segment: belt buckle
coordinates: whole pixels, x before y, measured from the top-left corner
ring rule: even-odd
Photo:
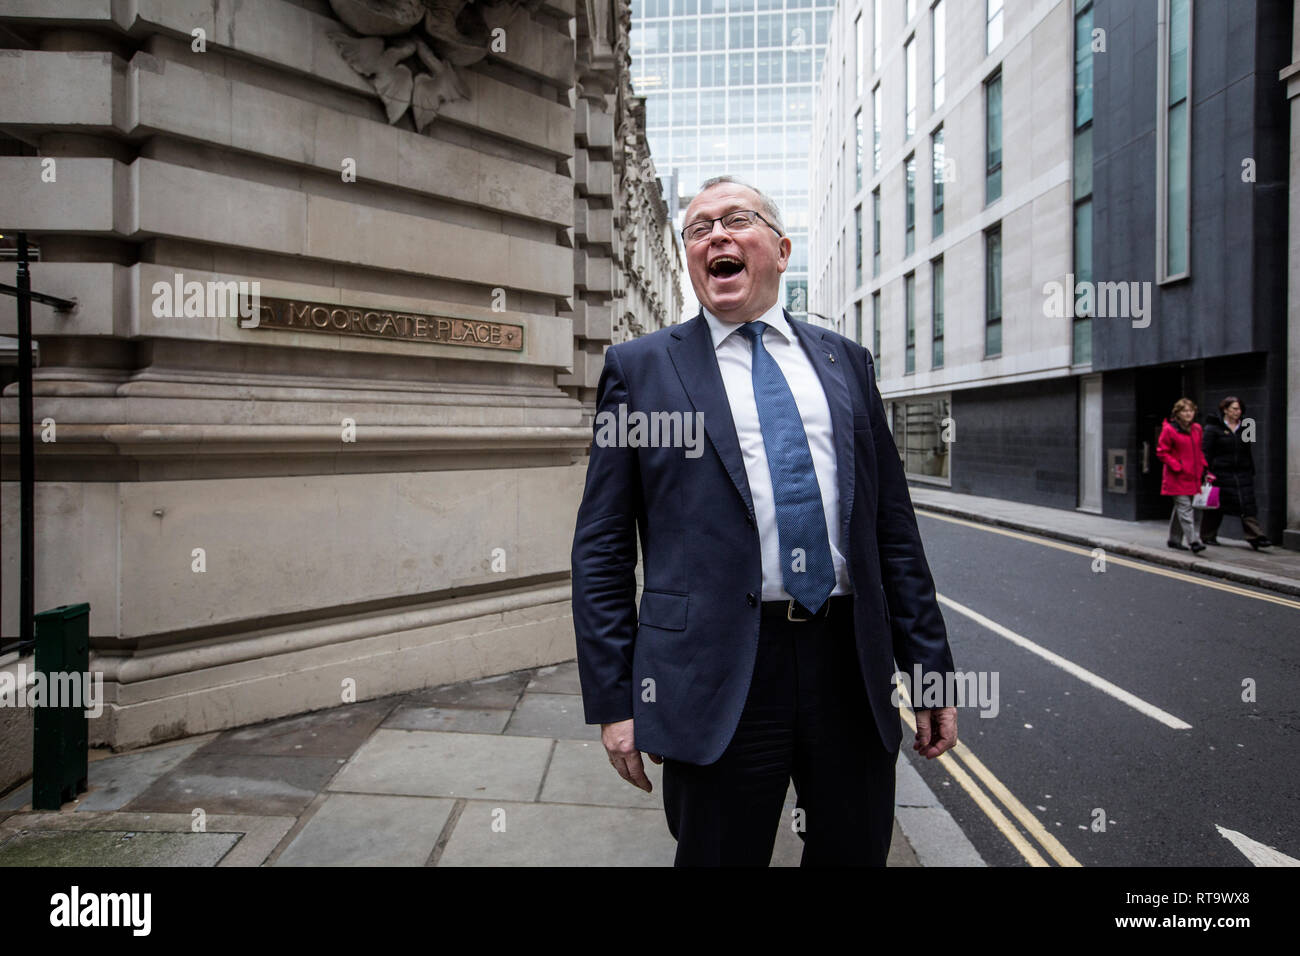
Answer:
[[[812,619],[808,617],[794,617],[793,613],[796,602],[792,597],[789,602],[787,610],[787,620],[794,622],[802,622],[810,620]]]

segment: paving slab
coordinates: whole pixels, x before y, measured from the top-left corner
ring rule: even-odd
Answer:
[[[539,693],[582,694],[577,664],[573,661],[539,668],[535,670],[526,688],[528,692]]]
[[[78,811],[101,811],[117,809],[138,795],[154,781],[211,740],[214,735],[208,734],[120,754],[114,754],[106,749],[91,749],[88,759],[88,790],[71,803],[71,809]],[[0,799],[0,813],[30,808],[32,785],[30,780]]]
[[[76,802],[75,810],[79,812],[93,812],[118,810],[140,795],[159,778],[173,769],[203,746],[204,741],[186,741],[173,746],[117,755],[90,762],[88,766],[88,789]]]
[[[345,758],[351,755],[398,704],[398,698],[391,698],[352,703],[327,709],[228,730],[221,733],[203,749],[206,754],[228,754],[333,757]]]
[[[0,846],[0,865],[17,867],[44,866],[102,867],[163,866],[211,867],[216,865],[238,842],[240,835],[231,833],[180,833],[107,830],[38,830],[20,830]]]
[[[404,704],[417,706],[460,707],[483,709],[513,709],[531,677],[531,671],[518,671],[468,682],[434,687],[412,693],[404,700]]]
[[[505,730],[505,734],[554,738],[558,739],[601,740],[601,727],[597,724],[586,725],[581,696],[569,694],[545,694],[528,692],[523,695]]]
[[[434,798],[342,793],[331,794],[275,862],[274,866],[423,866],[427,862],[455,804],[455,800]]]
[[[268,815],[299,815],[339,769],[343,759],[330,757],[300,757],[212,753],[199,751],[157,780],[139,796],[122,808],[129,811],[187,813],[199,807],[207,813],[254,813]]]
[[[9,839],[18,831],[79,831],[162,832],[182,835],[192,833],[195,819],[192,813],[134,813],[118,811],[74,813],[65,811],[59,812],[28,812],[13,814],[0,823],[0,844]],[[224,814],[211,814],[204,818],[205,832],[231,834],[238,838],[238,842],[219,862],[220,867],[261,865],[280,844],[296,822],[294,816],[279,816]]]
[[[510,800],[533,800],[538,793],[550,756],[553,742],[549,739],[478,734],[380,729],[363,745],[327,788],[334,793],[339,791]]]
[[[643,758],[647,776],[655,789],[648,794],[624,780],[613,767],[602,744],[588,741],[559,740],[556,744],[540,799],[546,803],[561,803],[656,809],[662,812],[662,766]]]
[[[502,732],[511,718],[512,711],[508,709],[475,709],[451,707],[436,707],[404,705],[397,708],[382,724],[383,728],[395,729],[497,734]]]
[[[662,810],[635,809],[468,800],[438,861],[438,866],[672,866],[677,845],[668,831]]]

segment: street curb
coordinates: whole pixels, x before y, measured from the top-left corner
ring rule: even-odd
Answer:
[[[1136,558],[1176,569],[1201,573],[1294,596],[1300,596],[1300,583],[1288,578],[1243,570],[1233,566],[1197,559],[1108,538],[1083,535],[1025,521],[992,516],[950,505],[913,500],[915,510],[925,510],[982,523],[1035,534],[1076,544],[1102,548],[1108,552]]]
[[[950,813],[937,798],[905,754],[900,754],[896,778],[895,818],[921,867],[945,866],[983,867],[987,865]]]

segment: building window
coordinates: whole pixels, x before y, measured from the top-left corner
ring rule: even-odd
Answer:
[[[905,334],[904,353],[905,361],[904,374],[910,374],[915,372],[915,273],[909,273],[904,277],[905,307]]]
[[[932,110],[938,110],[945,100],[946,36],[945,11],[945,0],[939,0],[934,5],[931,12],[933,70],[932,91]]]
[[[863,310],[861,298],[854,302],[855,310],[855,342],[861,346],[863,339]]]
[[[1001,237],[999,224],[985,232],[985,357],[992,357],[1002,354],[1002,308]]]
[[[1160,0],[1158,29],[1159,59],[1158,70],[1157,150],[1157,251],[1158,281],[1187,277],[1189,272],[1190,164],[1190,109],[1192,0]]]
[[[692,52],[698,49],[698,20],[691,18],[672,22],[672,52]]]
[[[944,479],[949,479],[948,454],[949,443],[945,439],[950,416],[951,401],[949,396],[927,396],[922,398],[897,400],[892,407],[893,437],[907,475]]]
[[[1003,38],[1003,0],[986,0],[986,54],[992,52],[1001,42]]]
[[[878,83],[873,89],[872,98],[873,122],[873,173],[877,173],[881,170],[882,151],[881,87]]]
[[[855,158],[856,180],[855,191],[861,190],[863,183],[863,164],[864,136],[862,110],[858,109],[855,115]]]
[[[916,45],[914,35],[906,41],[904,49],[905,81],[905,139],[914,135],[916,126]]]
[[[882,4],[885,0],[873,0],[873,72],[879,70],[881,63],[882,37]]]
[[[863,279],[863,215],[862,206],[858,205],[855,209],[856,255],[855,253],[856,277],[855,288],[861,287]]]
[[[905,246],[904,259],[915,251],[915,187],[916,175],[915,154],[910,154],[905,161]]]
[[[879,292],[874,292],[872,298],[872,353],[877,369],[877,376],[879,373],[879,369],[881,345],[881,296]]]
[[[986,126],[986,205],[1000,198],[1002,193],[1002,78],[999,70],[985,84]]]
[[[944,133],[942,125],[932,133],[932,240],[942,235],[944,228],[944,185],[945,171]]]
[[[944,362],[944,259],[940,257],[932,261],[931,265],[932,353],[931,368],[936,369],[942,367]]]
[[[856,82],[855,87],[856,96],[860,98],[864,91],[865,60],[864,25],[861,13],[855,18],[855,75]]]
[[[1092,136],[1093,76],[1092,47],[1093,10],[1091,0],[1076,1],[1075,32],[1075,78],[1073,168],[1073,272],[1076,282],[1090,283],[1092,279]],[[1091,363],[1092,319],[1085,302],[1083,310],[1076,305],[1073,314],[1071,343],[1073,365]]]
[[[872,193],[873,221],[873,278],[879,276],[881,265],[881,194],[878,186]]]

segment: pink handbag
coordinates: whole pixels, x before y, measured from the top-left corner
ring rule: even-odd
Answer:
[[[1204,482],[1199,493],[1193,497],[1192,504],[1194,508],[1205,509],[1215,509],[1219,508],[1219,488],[1207,482]]]

